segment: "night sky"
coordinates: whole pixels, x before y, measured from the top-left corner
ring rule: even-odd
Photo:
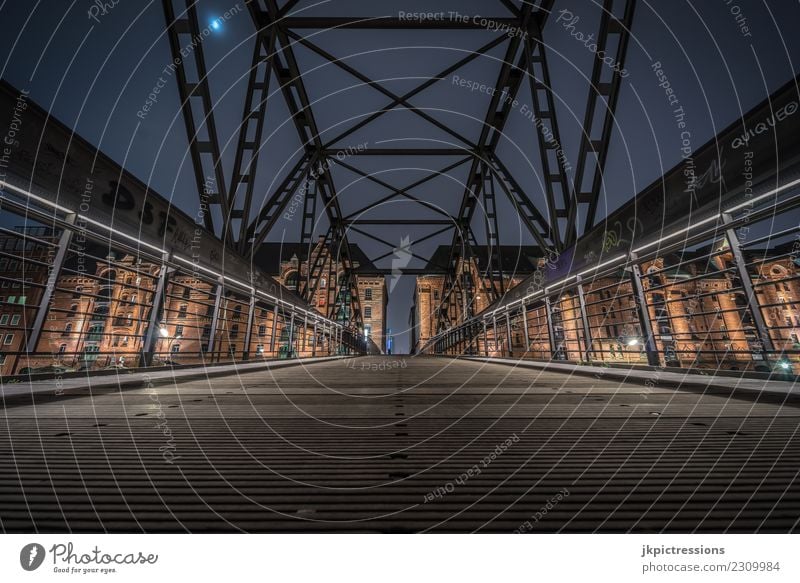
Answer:
[[[0,75],[18,88],[28,90],[34,100],[180,208],[194,216],[198,200],[174,76],[170,78],[145,120],[137,115],[166,65],[171,61],[161,1],[123,0],[95,20],[89,19],[90,0],[0,1]],[[692,148],[697,148],[796,74],[795,63],[800,61],[800,40],[794,29],[800,18],[798,2],[741,0],[650,2],[638,1],[613,134],[598,219],[611,212],[681,160],[681,136],[672,111],[651,65],[659,61],[685,111]],[[311,41],[397,94],[407,92],[498,35],[488,31],[305,31]],[[594,55],[564,27],[564,9],[578,17],[573,31],[597,35],[600,8],[591,0],[557,1],[544,32],[564,149],[569,160],[576,158]],[[229,181],[256,28],[241,0],[241,10],[207,38],[204,45],[226,177]],[[323,140],[331,139],[390,100],[302,46],[294,47]],[[300,156],[300,144],[282,98],[273,79],[256,186],[257,204],[264,200]],[[511,16],[500,1],[303,1],[294,10],[300,16],[397,16],[399,11],[435,10],[503,17]],[[408,111],[397,108],[336,146],[399,147],[455,147],[457,140]],[[477,140],[490,96],[454,85],[451,75],[413,99],[412,103],[473,141]],[[540,208],[544,210],[535,128],[519,109],[509,119],[497,153]],[[346,161],[399,188],[449,164],[454,157],[357,157]],[[412,193],[452,214],[458,214],[469,164],[431,181]],[[333,175],[345,216],[387,195],[389,191],[337,167]],[[405,276],[394,288],[389,305],[389,325],[396,337],[396,352],[408,350],[407,325],[414,278]],[[494,86],[505,49],[505,42],[455,74],[460,78]],[[400,197],[362,214],[369,219],[438,218],[434,213]],[[503,245],[532,244],[507,200],[499,198]],[[441,227],[396,225],[362,228],[398,245],[406,235],[413,240]],[[235,5],[234,0],[201,0],[197,6],[203,27]],[[269,240],[295,241],[299,236],[300,220],[278,222]],[[348,237],[372,258],[392,250],[354,232]],[[452,231],[412,247],[413,252],[427,258],[437,246],[451,242]],[[525,82],[518,101],[530,106],[529,88]],[[315,232],[323,235],[329,226],[322,216]],[[483,232],[477,219],[473,225],[481,243]],[[422,267],[424,262],[414,259],[408,267]],[[391,257],[378,264],[391,268]]]

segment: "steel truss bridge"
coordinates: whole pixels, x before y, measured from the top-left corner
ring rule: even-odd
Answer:
[[[800,188],[800,94],[794,78],[691,154],[694,171],[687,183],[685,162],[670,170],[602,219],[600,205],[622,76],[596,59],[587,75],[586,106],[574,172],[570,177],[558,153],[562,142],[543,33],[554,2],[488,2],[498,12],[477,19],[303,16],[299,0],[253,0],[245,5],[253,30],[251,64],[230,168],[226,167],[197,6],[192,0],[162,1],[200,214],[185,213],[30,101],[24,124],[0,176],[0,269],[2,316],[0,455],[10,468],[0,480],[0,526],[5,531],[490,531],[787,532],[800,525],[796,374],[800,368],[800,261],[798,255]],[[448,246],[442,297],[432,311],[433,331],[414,356],[383,355],[365,336],[352,238],[357,233],[390,250],[369,260],[384,261],[397,244],[369,229],[387,224],[438,228],[410,245],[438,237]],[[340,29],[354,35],[377,31],[486,29],[490,21],[496,37],[408,91],[398,92],[313,41],[306,31]],[[417,103],[418,95],[494,50],[504,51],[477,139],[462,134]],[[334,137],[321,131],[295,50],[301,46],[387,99]],[[308,276],[292,291],[254,263],[255,255],[276,233],[284,211],[301,199],[298,243],[308,246]],[[530,90],[540,166],[532,192],[498,154],[516,95]],[[448,145],[358,149],[347,140],[395,110],[404,110],[452,138]],[[268,103],[283,100],[302,152],[268,192],[258,191],[259,160],[264,161]],[[436,215],[370,219],[367,207],[345,213],[332,169],[339,167],[389,192],[380,202],[403,200]],[[512,288],[503,269],[500,197],[507,198],[544,260],[537,271]],[[633,24],[635,0],[603,0],[595,42],[623,68]],[[364,161],[407,156],[455,160],[399,189],[381,178]],[[431,204],[416,190],[457,168],[468,170],[454,215]],[[312,302],[326,259],[313,249],[334,249],[339,269],[326,288],[325,314]],[[0,86],[0,127],[9,127],[21,93],[3,80]],[[477,285],[463,270],[483,253]],[[319,246],[314,227],[323,215],[328,226]],[[477,294],[491,298],[486,309],[474,310]],[[377,266],[371,275],[395,275],[398,271]]]

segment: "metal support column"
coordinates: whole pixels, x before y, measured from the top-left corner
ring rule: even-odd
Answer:
[[[544,297],[545,307],[545,314],[547,323],[548,333],[551,355],[551,359],[556,359],[559,348],[556,342],[555,335],[555,328],[553,324],[551,301],[549,297]]]
[[[55,289],[57,282],[62,270],[73,234],[71,228],[65,227],[60,236],[56,253],[49,271],[48,279],[41,298],[34,321],[31,328],[31,332],[26,342],[26,353],[29,355],[36,352],[36,347],[40,338],[44,324]],[[71,225],[75,224],[76,214],[71,214],[66,217],[66,221]]]
[[[313,332],[312,357],[315,357],[316,355],[318,339],[318,323],[315,319],[314,323]]]
[[[526,306],[525,306],[524,301],[521,306],[521,310],[523,318],[523,324],[525,343],[525,352],[530,351],[530,340],[528,327],[527,312]]]
[[[577,275],[577,288],[579,303],[579,307],[584,335],[584,341],[585,359],[588,363],[592,360],[593,348],[593,341],[586,307],[584,290],[581,277]]]
[[[769,329],[764,319],[749,275],[747,271],[746,264],[741,248],[740,242],[733,228],[726,228],[726,236],[732,252],[737,271],[755,327],[761,343],[766,352],[770,352],[774,351],[774,346],[771,338],[769,334]],[[732,220],[729,215],[723,214],[722,218],[725,225],[728,225]]]
[[[151,366],[155,349],[155,345],[159,332],[159,322],[162,316],[164,301],[164,297],[169,274],[167,265],[168,255],[163,255],[163,264],[158,277],[148,320],[147,330],[142,348],[141,366],[147,367]]]
[[[639,266],[636,262],[636,256],[631,253],[631,279],[634,291],[634,298],[636,303],[637,311],[641,325],[644,338],[644,346],[649,366],[660,366],[660,358],[657,350],[645,294],[642,283],[641,272]]]
[[[509,358],[513,356],[512,332],[511,325],[511,315],[509,310],[506,314],[506,333],[508,345],[508,352]]]
[[[294,333],[295,313],[291,312],[290,318],[288,338],[288,349],[287,358],[292,358],[294,353]]]
[[[254,294],[251,294],[250,298],[246,332],[245,331],[244,348],[242,356],[243,360],[249,360],[250,354],[250,347],[252,339],[252,330],[256,307],[256,299]]]
[[[482,323],[483,325],[483,342],[484,354],[487,358],[488,356],[488,342],[487,329],[487,325],[485,320],[484,319]]]
[[[278,306],[276,305],[273,310],[273,318],[271,335],[270,342],[270,349],[271,357],[274,358],[275,352],[276,336],[277,332],[278,310]]]
[[[219,316],[222,299],[224,280],[220,277],[217,283],[210,330],[209,341],[207,351],[211,356],[211,361],[213,364],[216,341],[216,337],[219,319]]]

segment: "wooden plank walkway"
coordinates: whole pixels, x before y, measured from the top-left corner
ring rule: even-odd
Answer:
[[[67,396],[39,395],[8,399],[0,417],[0,525],[5,532],[104,531],[355,531],[362,532],[473,531],[632,531],[784,532],[797,530],[800,517],[800,409],[796,400],[732,398],[723,392],[692,392],[492,364],[434,358],[370,357],[254,372],[141,389],[90,389]]]

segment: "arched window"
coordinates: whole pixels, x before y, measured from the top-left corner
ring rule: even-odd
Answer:
[[[327,282],[326,278],[322,277],[319,281],[319,288],[322,289],[326,288]]]
[[[292,290],[296,290],[298,288],[299,280],[299,273],[296,271],[292,271],[286,276],[285,281],[285,285],[288,289]]]
[[[73,328],[73,324],[71,323],[67,323],[64,328],[64,331],[62,332],[62,336],[67,336],[71,333]]]

